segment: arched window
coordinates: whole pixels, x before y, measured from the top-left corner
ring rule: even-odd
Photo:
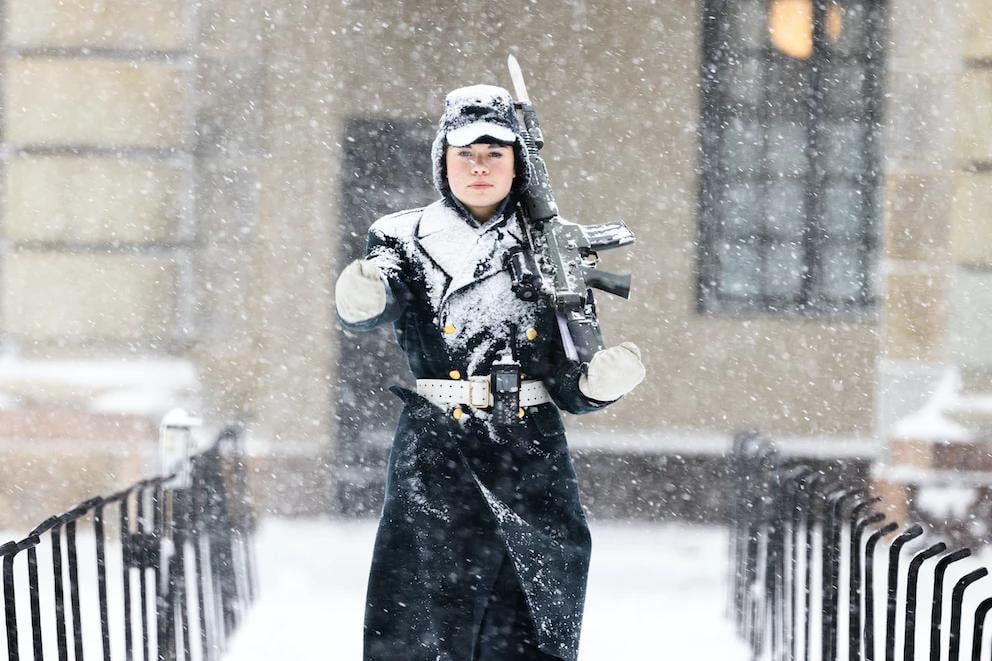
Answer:
[[[881,38],[884,6],[880,0],[704,0],[700,193],[698,247],[698,301],[701,312],[777,312],[830,313],[858,310],[873,306],[881,177],[879,147],[882,68]]]

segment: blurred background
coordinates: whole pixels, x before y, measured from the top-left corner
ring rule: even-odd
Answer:
[[[598,298],[607,343],[632,340],[642,348],[649,378],[632,394],[600,414],[565,419],[587,506],[593,518],[726,520],[727,451],[732,430],[751,426],[775,437],[784,453],[866,476],[895,508],[914,507],[922,485],[984,484],[992,463],[986,448],[992,416],[992,0],[712,0],[550,3],[196,0],[9,0],[2,4],[0,147],[0,528],[20,530],[95,493],[109,491],[154,472],[158,420],[172,406],[186,406],[216,427],[231,420],[245,424],[257,506],[268,514],[375,517],[381,502],[385,456],[400,408],[386,387],[412,381],[389,328],[357,337],[340,331],[334,315],[333,283],[345,264],[363,253],[367,227],[382,214],[431,202],[429,146],[446,91],[469,83],[509,85],[505,55],[518,56],[546,133],[545,156],[564,217],[588,224],[623,217],[639,239],[633,248],[603,254],[605,269],[634,274],[631,301]]]

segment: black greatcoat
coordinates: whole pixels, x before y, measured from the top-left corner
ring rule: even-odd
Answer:
[[[366,330],[391,322],[416,378],[446,378],[456,369],[462,377],[487,374],[499,351],[511,341],[526,379],[543,379],[554,402],[528,408],[519,427],[510,432],[492,425],[487,411],[464,406],[460,420],[451,415],[455,405],[437,406],[414,392],[394,385],[391,389],[404,403],[389,460],[385,502],[378,530],[368,588],[365,624],[365,661],[470,661],[486,604],[503,561],[509,558],[526,600],[540,651],[569,661],[576,660],[590,551],[590,539],[558,409],[583,414],[608,404],[585,398],[576,385],[586,366],[565,359],[553,310],[543,302],[522,302],[513,295],[502,258],[506,250],[521,243],[521,230],[509,204],[482,227],[450,201],[438,201],[428,206],[382,217],[369,229],[368,256],[384,271],[390,284],[386,309],[379,317],[357,324],[341,323],[350,330]]]

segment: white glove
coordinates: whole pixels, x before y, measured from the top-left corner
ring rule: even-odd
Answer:
[[[587,397],[604,402],[618,399],[629,392],[645,378],[645,369],[640,359],[640,350],[633,342],[624,342],[619,345],[598,351],[593,356],[588,365],[587,374],[580,377],[578,384],[579,390]]]
[[[350,323],[357,323],[374,318],[384,311],[387,303],[386,281],[379,267],[367,260],[356,260],[347,266],[342,272],[337,281],[335,295],[337,312],[343,321]]]

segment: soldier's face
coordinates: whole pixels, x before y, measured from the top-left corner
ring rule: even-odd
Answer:
[[[478,221],[485,221],[489,219],[502,201],[510,192],[515,174],[514,154],[513,147],[477,143],[464,147],[448,146],[445,156],[448,184],[453,194],[469,211]]]

